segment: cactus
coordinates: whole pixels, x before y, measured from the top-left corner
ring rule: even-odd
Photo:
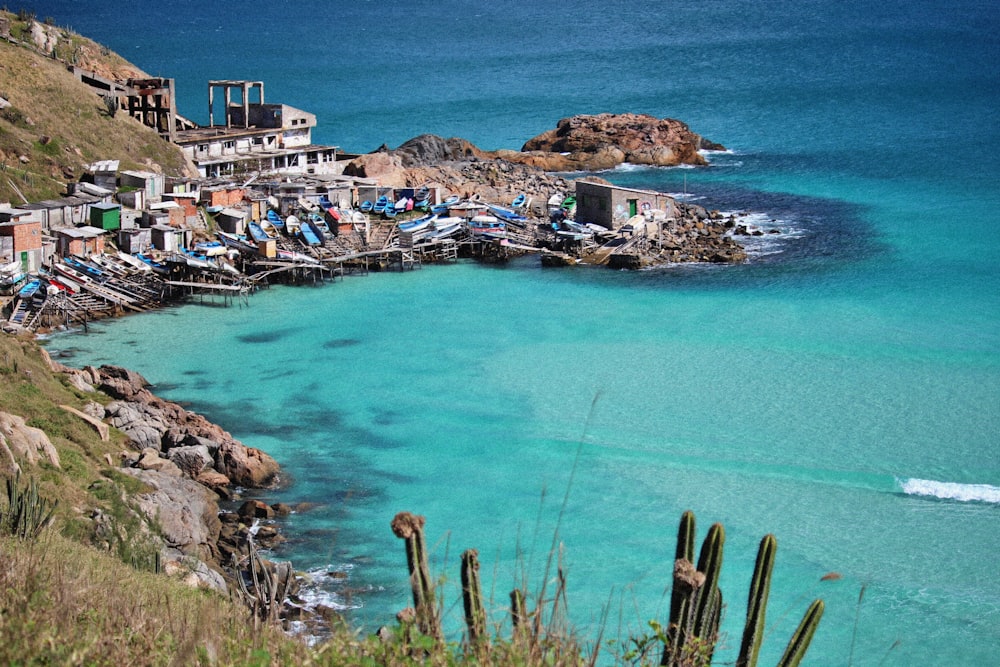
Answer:
[[[692,564],[695,521],[693,514],[689,510],[682,515],[678,536],[671,603],[671,613],[661,665],[673,667],[689,663],[691,650],[696,646],[699,652],[704,653],[703,662],[709,663],[718,633],[722,604],[722,594],[717,585],[722,563],[725,534],[721,524],[714,524],[702,544],[697,568]]]
[[[661,665],[676,667],[692,665],[710,666],[717,638],[722,604],[722,594],[718,587],[725,535],[721,524],[714,524],[702,544],[697,569],[692,563],[695,521],[692,513],[687,511],[682,515],[678,536],[669,622]],[[756,667],[765,626],[766,610],[777,545],[774,535],[768,534],[760,542],[754,573],[749,592],[747,614],[740,651],[736,663],[737,667]],[[823,600],[816,600],[810,607],[788,645],[778,667],[797,667],[809,646],[824,609]]]
[[[408,566],[417,624],[420,632],[440,642],[444,639],[437,610],[433,584],[430,577],[423,531],[425,517],[406,512],[401,512],[396,515],[391,523],[392,532],[399,538],[405,541]]]
[[[823,600],[817,599],[811,604],[792,637],[777,667],[797,667],[801,661],[812,639],[824,611],[825,606]]]
[[[468,549],[461,556],[461,578],[465,616],[470,644],[476,644],[486,639],[486,616],[482,600],[479,573],[480,566],[478,558],[478,552],[474,549]]]
[[[2,517],[1,525],[5,533],[17,536],[22,539],[33,539],[39,535],[43,529],[51,523],[58,501],[51,501],[39,496],[37,483],[34,478],[29,479],[28,483],[22,488],[20,470],[12,477],[8,477],[6,481],[7,501],[8,501],[7,512]]]
[[[749,592],[747,614],[740,652],[736,663],[737,667],[755,667],[757,661],[765,627],[766,609],[777,545],[775,536],[769,533],[761,540],[756,561],[754,574]]]

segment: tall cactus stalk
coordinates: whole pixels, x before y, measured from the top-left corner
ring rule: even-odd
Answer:
[[[697,569],[692,563],[695,517],[687,510],[681,517],[674,570],[670,617],[661,664],[668,667],[710,666],[717,639],[722,607],[722,593],[717,586],[722,563],[725,534],[721,524],[713,524],[702,544]],[[765,628],[766,610],[777,546],[775,535],[768,534],[760,541],[754,573],[749,592],[747,614],[740,651],[736,663],[737,667],[756,667]],[[825,608],[821,599],[812,603],[788,645],[778,667],[797,667],[808,648]]]
[[[692,653],[700,653],[702,663],[709,664],[717,637],[722,605],[722,595],[717,585],[722,563],[725,534],[721,524],[714,524],[702,544],[697,569],[693,564],[695,519],[693,513],[686,511],[682,516],[678,535],[671,602],[671,613],[661,665],[672,667],[691,664]]]
[[[756,561],[754,574],[749,591],[747,613],[741,647],[736,663],[737,667],[755,667],[763,638],[766,618],[766,609],[777,545],[773,534],[768,534],[761,540]]]
[[[478,644],[486,639],[486,616],[481,594],[481,589],[479,573],[480,566],[477,549],[468,549],[461,555],[461,578],[465,616],[470,644]]]
[[[824,600],[818,599],[812,602],[792,637],[777,667],[797,667],[801,661],[810,644],[825,608]]]
[[[423,531],[425,517],[406,512],[401,512],[396,515],[391,523],[392,532],[399,538],[405,541],[407,560],[418,629],[421,633],[438,641],[443,641],[443,635],[437,610],[433,584],[430,577]]]

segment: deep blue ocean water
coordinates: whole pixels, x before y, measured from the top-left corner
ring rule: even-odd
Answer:
[[[811,597],[823,596],[828,607],[806,662],[811,665],[994,665],[1000,631],[1000,277],[995,252],[1000,173],[995,155],[1000,135],[1000,9],[991,2],[596,2],[300,2],[106,3],[39,2],[34,10],[111,47],[152,74],[176,78],[182,114],[206,121],[208,79],[263,79],[267,98],[317,113],[316,141],[360,152],[427,133],[466,138],[485,148],[515,148],[569,114],[628,111],[675,117],[728,148],[703,169],[620,169],[600,175],[620,184],[671,192],[723,211],[748,211],[783,234],[752,243],[752,262],[738,267],[682,266],[632,273],[597,270],[543,270],[530,257],[498,268],[466,264],[352,278],[317,288],[275,288],[254,296],[248,307],[187,306],[100,324],[87,335],[56,336],[48,345],[76,352],[70,363],[119,363],[143,372],[170,399],[181,400],[280,460],[290,484],[264,498],[319,505],[288,520],[289,543],[277,555],[319,575],[316,588],[370,630],[408,603],[404,552],[387,525],[400,509],[424,514],[436,572],[444,576],[450,626],[459,629],[458,555],[478,547],[496,621],[502,621],[507,592],[525,577],[532,592],[540,589],[554,538],[562,547],[571,620],[593,638],[606,608],[606,637],[665,618],[677,519],[686,507],[696,511],[701,535],[716,520],[727,529],[725,661],[734,657],[757,540],[775,532],[779,548],[763,664],[774,663]],[[346,585],[322,577],[327,568],[349,573]]]

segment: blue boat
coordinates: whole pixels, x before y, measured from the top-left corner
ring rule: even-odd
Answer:
[[[284,221],[274,210],[270,209],[267,212],[267,221],[271,223],[275,228],[279,230],[283,230],[285,226]]]
[[[359,207],[361,212],[365,213],[369,213],[373,211],[374,204],[369,200],[364,200]]]
[[[376,201],[372,208],[372,212],[379,214],[383,214],[390,205],[389,201],[387,196],[381,195]]]
[[[260,225],[256,222],[252,221],[248,223],[247,227],[253,240],[257,242],[267,241],[270,237],[266,234]]]
[[[95,267],[75,257],[68,256],[64,258],[64,262],[68,265],[92,278],[99,279],[103,277],[103,272]]]
[[[137,253],[135,256],[140,260],[150,266],[154,272],[164,275],[170,274],[170,269],[165,265],[152,259],[152,258],[141,253]]]
[[[393,218],[397,215],[397,210],[395,206],[391,203],[386,206],[382,212],[386,217]]]
[[[300,223],[300,227],[299,227],[301,239],[310,246],[318,246],[322,244],[321,240],[314,229],[314,224],[311,220],[311,216]]]
[[[526,195],[522,193],[516,196],[512,202],[511,207],[517,209],[515,208],[520,208],[525,206],[527,200]]]
[[[41,280],[35,279],[24,285],[18,292],[18,296],[22,299],[29,299],[35,295],[41,287]]]
[[[431,212],[438,215],[446,215],[450,207],[456,205],[460,200],[458,196],[453,195],[448,197],[443,201],[441,203],[431,207]]]
[[[320,240],[324,242],[327,236],[331,235],[329,226],[323,216],[316,214],[309,214],[308,219],[309,223]],[[336,213],[335,209],[331,209],[335,213]]]
[[[428,227],[437,217],[436,215],[434,216],[427,216],[403,222],[398,223],[397,226],[401,232],[406,232],[415,233]]]
[[[497,217],[508,222],[519,222],[526,221],[527,217],[509,209],[494,205],[487,205],[492,214]]]

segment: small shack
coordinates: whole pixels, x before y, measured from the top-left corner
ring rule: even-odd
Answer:
[[[148,214],[143,217],[151,222],[148,226],[153,226],[153,224],[165,224],[177,227],[181,227],[185,225],[186,216],[185,209],[181,204],[176,201],[171,200],[150,204]],[[166,215],[166,220],[161,216]]]
[[[114,192],[117,188],[117,180],[120,161],[116,160],[103,160],[91,164],[87,166],[87,176],[88,180],[98,186]]]
[[[652,191],[620,187],[605,183],[598,183],[579,179],[575,182],[576,194],[576,210],[575,217],[578,222],[598,224],[612,230],[616,230],[627,223],[635,215],[652,211],[662,211],[666,218],[672,218],[677,215],[674,199],[663,193]]]
[[[90,225],[94,227],[108,231],[115,231],[121,228],[121,206],[118,204],[96,202],[90,206]]]
[[[93,254],[100,254],[104,252],[106,231],[92,226],[75,227],[56,230],[56,252],[63,257],[71,255],[86,256]]]
[[[42,227],[40,222],[31,219],[27,211],[23,216],[16,216],[9,221],[0,223],[0,263],[7,264],[14,262],[18,263],[21,271],[26,273],[35,272],[41,267],[43,256],[43,250]]]
[[[247,212],[231,208],[224,208],[216,214],[215,219],[217,226],[223,231],[227,233],[239,235],[245,235]]]
[[[190,230],[185,228],[178,228],[166,225],[155,225],[150,228],[151,239],[151,243],[153,247],[164,252],[179,252],[182,248],[186,248]]]
[[[134,228],[124,229],[118,230],[117,237],[117,244],[119,249],[129,254],[134,254],[142,252],[148,248],[151,244],[151,230],[148,228]]]
[[[164,193],[164,176],[156,173],[140,171],[121,171],[119,178],[120,188],[125,189],[139,190],[144,192],[146,200],[150,202],[158,201]]]

